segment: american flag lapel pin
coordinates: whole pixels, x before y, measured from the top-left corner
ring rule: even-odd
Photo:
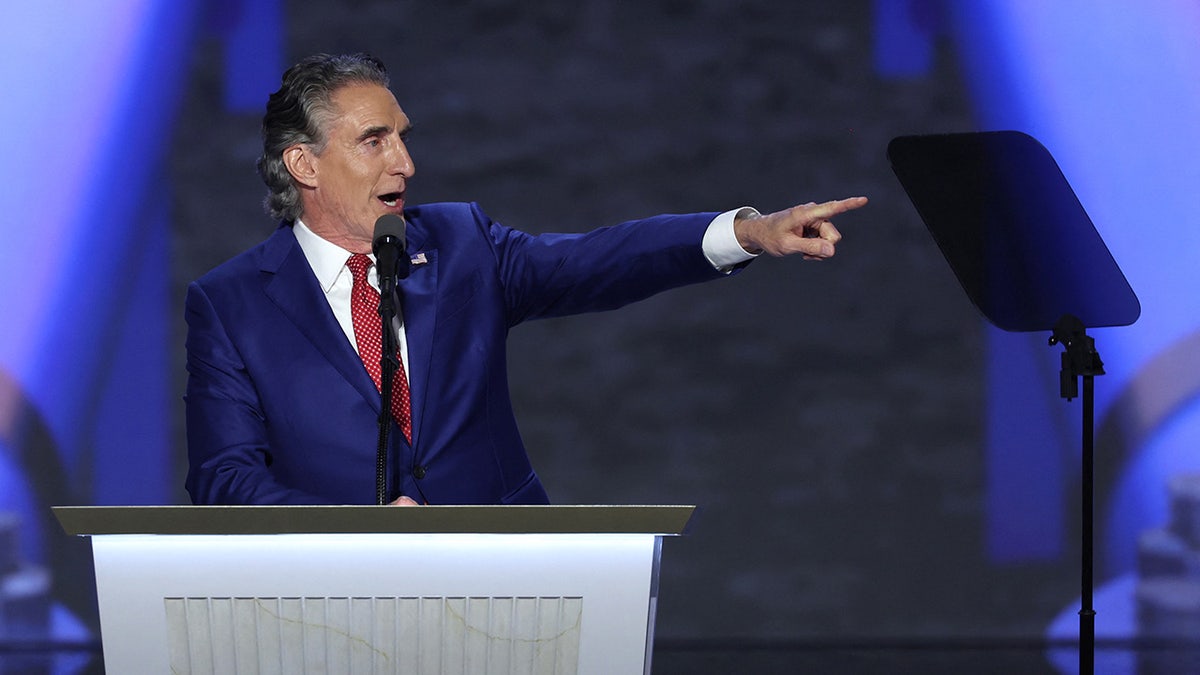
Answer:
[[[428,261],[424,252],[420,252],[410,258],[410,263],[413,265],[419,265],[426,264]]]

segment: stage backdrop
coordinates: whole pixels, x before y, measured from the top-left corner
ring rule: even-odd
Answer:
[[[1055,155],[1143,301],[1143,319],[1133,328],[1095,331],[1109,374],[1099,379],[1100,565],[1127,634],[1138,536],[1166,523],[1167,479],[1196,467],[1195,217],[1198,11],[1193,3],[968,3],[892,0],[833,2],[333,2],[127,0],[90,11],[62,1],[6,10],[1,77],[12,99],[1,113],[11,142],[0,183],[9,216],[0,224],[0,511],[0,574],[43,582],[27,613],[2,625],[0,640],[36,634],[86,640],[96,625],[86,579],[87,547],[70,546],[46,515],[51,503],[183,503],[183,295],[186,282],[268,235],[275,225],[260,210],[263,188],[254,172],[261,110],[285,65],[313,52],[371,51],[388,63],[399,101],[414,121],[412,201],[474,200],[501,222],[532,231],[577,231],[648,214],[755,206],[768,211],[801,202],[867,194],[872,204],[838,222],[846,238],[833,262],[760,260],[734,279],[672,292],[616,312],[533,323],[512,331],[511,380],[524,435],[553,499],[559,503],[696,503],[703,507],[692,535],[666,544],[658,635],[669,645],[756,641],[1037,637],[1076,600],[1077,405],[1057,398],[1058,354],[1039,336],[990,331],[965,298],[887,166],[884,149],[894,135],[1013,128],[1038,136]]]

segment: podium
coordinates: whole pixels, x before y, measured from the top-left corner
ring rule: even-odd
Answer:
[[[166,506],[158,507],[54,507],[65,532],[92,538],[105,668],[109,673],[260,673],[552,674],[599,675],[650,672],[662,536],[683,534],[694,506],[436,506],[414,507],[346,506]]]

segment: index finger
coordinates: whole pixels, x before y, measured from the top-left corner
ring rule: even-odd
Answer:
[[[867,196],[859,196],[844,199],[828,201],[814,206],[808,211],[808,215],[818,218],[827,219],[839,214],[860,208],[868,202]]]

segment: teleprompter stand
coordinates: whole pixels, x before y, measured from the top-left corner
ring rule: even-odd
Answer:
[[[1078,380],[1083,379],[1081,547],[1080,673],[1094,673],[1095,613],[1092,605],[1094,529],[1093,496],[1094,376],[1104,374],[1103,365],[1087,328],[1130,325],[1141,315],[1139,301],[1050,153],[1035,139],[1017,131],[898,137],[890,142],[887,153],[894,171],[968,296],[990,322],[1004,330],[1018,332],[1051,331],[1050,345],[1063,345],[1060,395],[1069,401],[1079,395]]]

